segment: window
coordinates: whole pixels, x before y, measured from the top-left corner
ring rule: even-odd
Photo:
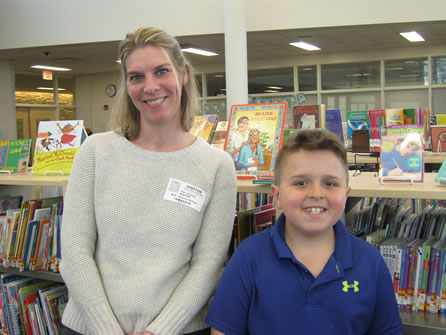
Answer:
[[[325,94],[322,95],[322,103],[326,105],[326,109],[340,109],[345,120],[345,111],[368,110],[377,109],[381,108],[380,99],[380,92],[355,92],[353,93]]]
[[[370,88],[379,88],[380,84],[380,68],[379,61],[374,62],[369,62],[345,64],[330,64],[321,66],[321,84],[322,90],[345,89]]]
[[[385,86],[388,87],[403,86],[424,85],[428,85],[428,62],[427,58],[420,58],[418,59],[413,59],[393,60],[385,61]]]
[[[441,56],[443,57],[433,57],[432,60],[432,84],[446,84],[446,56]]]
[[[299,89],[298,87],[299,92],[308,91],[316,91],[317,89],[317,68],[314,64],[314,66],[306,66],[298,67],[298,83]]]
[[[412,90],[401,90],[389,91],[385,92],[385,98],[386,104],[385,108],[424,108],[428,107],[428,89],[414,89]]]
[[[292,67],[288,68],[257,70],[252,70],[248,71],[248,94],[271,93],[294,92],[293,68]]]
[[[206,74],[207,92],[207,96],[218,96],[225,95],[226,93],[226,88],[225,73],[214,73],[212,74]]]

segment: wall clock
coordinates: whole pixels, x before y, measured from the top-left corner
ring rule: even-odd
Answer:
[[[112,97],[116,95],[117,89],[115,85],[114,84],[111,84],[107,85],[105,90],[106,94],[108,97]]]

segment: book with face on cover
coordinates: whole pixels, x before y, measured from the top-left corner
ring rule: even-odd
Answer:
[[[429,127],[431,127],[432,151],[433,152],[442,152],[446,153],[446,125],[434,125]]]
[[[32,170],[32,174],[40,175],[51,174],[58,174],[69,175],[77,152],[87,136],[82,120],[62,120],[58,121],[40,121],[36,140]]]
[[[381,162],[379,171],[379,175],[383,181],[407,181],[422,182],[424,174],[424,127],[415,125],[407,125],[405,126],[387,126],[382,128],[381,158]]]
[[[273,174],[275,161],[278,152],[281,147],[287,108],[287,102],[281,103],[266,103],[256,104],[234,105],[231,108],[228,131],[225,143],[225,151],[229,153],[232,157],[238,178],[245,178],[254,179]]]

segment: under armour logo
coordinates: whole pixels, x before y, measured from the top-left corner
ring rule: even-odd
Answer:
[[[359,282],[355,280],[353,284],[348,284],[348,281],[344,281],[342,282],[343,286],[343,289],[341,289],[345,292],[348,292],[350,288],[353,288],[355,293],[359,291],[359,286],[358,288]]]

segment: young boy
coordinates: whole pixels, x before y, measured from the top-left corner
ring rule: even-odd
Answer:
[[[245,334],[258,335],[321,334],[358,335],[365,334],[394,335],[401,334],[403,329],[389,272],[377,248],[349,234],[344,224],[340,221],[350,190],[348,186],[348,172],[345,149],[336,135],[324,130],[308,129],[293,133],[278,155],[275,168],[275,184],[271,186],[277,207],[283,211],[273,228],[257,234],[244,241],[238,248],[228,264],[219,284],[206,321],[212,328],[211,335],[240,335]]]

